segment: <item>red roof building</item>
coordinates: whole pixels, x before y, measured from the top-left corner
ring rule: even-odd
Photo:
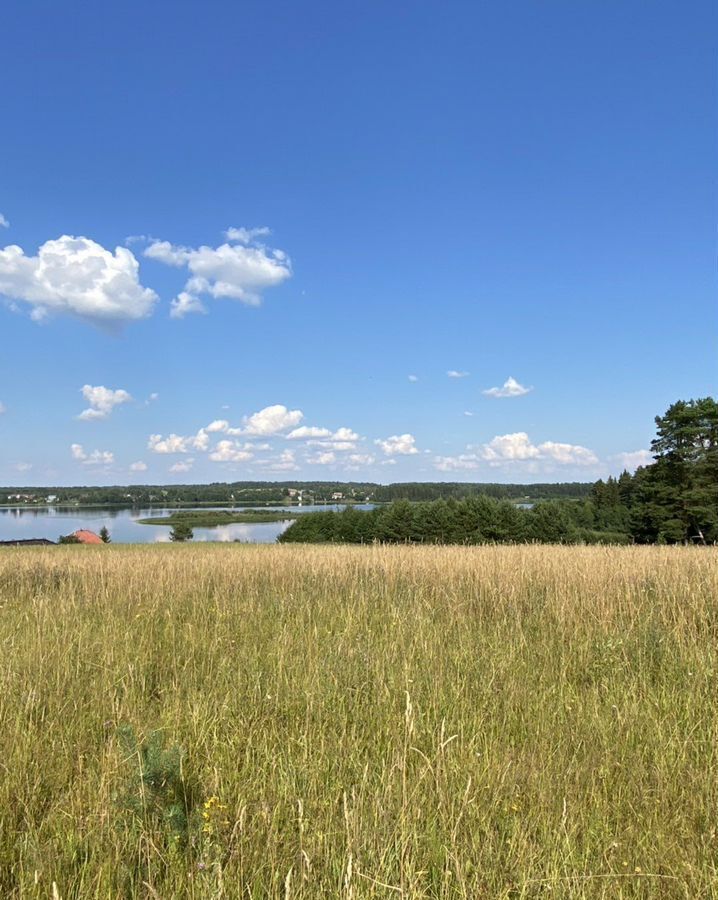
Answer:
[[[101,538],[95,533],[88,530],[80,529],[73,533],[79,542],[85,544],[102,544],[103,542]]]

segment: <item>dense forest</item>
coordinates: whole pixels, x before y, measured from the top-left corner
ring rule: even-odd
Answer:
[[[350,508],[340,513],[325,512],[303,515],[279,539],[283,542],[341,542],[345,543],[386,542],[449,543],[522,542],[533,541],[552,543],[718,543],[718,405],[712,398],[673,404],[664,416],[656,417],[657,435],[651,446],[654,464],[592,485],[585,500],[542,500],[529,509],[483,494],[413,503],[403,499],[367,512]]]
[[[279,538],[280,542],[360,543],[382,542],[395,543],[458,543],[473,544],[490,542],[605,543],[630,543],[630,536],[625,532],[594,529],[580,523],[593,520],[584,513],[592,501],[541,501],[530,509],[524,509],[507,500],[498,500],[483,495],[459,500],[455,499],[414,502],[401,500],[367,511],[348,508],[340,512],[319,512],[302,515]]]

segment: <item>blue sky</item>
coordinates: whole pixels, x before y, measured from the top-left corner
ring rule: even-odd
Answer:
[[[646,459],[655,417],[675,400],[716,393],[716,6],[707,2],[486,2],[352,3],[166,2],[92,6],[29,1],[5,10],[0,32],[2,151],[0,189],[0,484],[140,483],[264,479],[537,481],[591,479]]]

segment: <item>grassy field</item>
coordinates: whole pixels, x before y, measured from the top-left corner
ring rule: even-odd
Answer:
[[[713,549],[673,548],[203,546],[57,547],[0,551],[0,898],[392,898],[716,898],[716,665],[718,557]]]

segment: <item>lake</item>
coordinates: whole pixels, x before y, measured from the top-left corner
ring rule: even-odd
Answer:
[[[0,507],[0,541],[41,538],[57,541],[61,534],[68,534],[82,528],[97,532],[105,525],[114,543],[152,543],[169,541],[170,527],[137,524],[139,519],[169,515],[178,510],[177,506],[171,509],[160,506],[139,508],[87,507]],[[283,520],[279,522],[250,524],[239,523],[208,528],[194,528],[194,541],[203,541],[271,543],[290,525],[292,520]],[[343,503],[311,506],[291,507],[291,511],[300,513],[344,509]],[[204,510],[216,508],[225,510],[229,507],[200,507]],[[359,509],[373,508],[367,504],[355,506]],[[249,508],[237,506],[230,509],[239,510]],[[196,509],[199,507],[188,506],[181,509]],[[269,509],[282,509],[282,507],[265,507]]]

